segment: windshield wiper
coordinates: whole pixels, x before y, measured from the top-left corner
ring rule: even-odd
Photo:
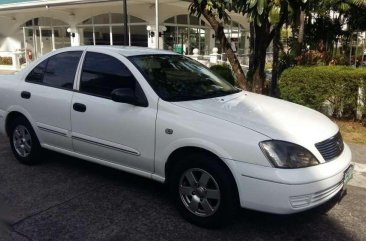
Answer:
[[[201,99],[206,97],[201,96],[189,95],[178,95],[176,96],[172,96],[167,98],[166,100],[169,101],[173,102],[178,101],[187,101]]]
[[[204,99],[219,97],[233,94],[241,92],[241,90],[239,89],[233,89],[229,91],[218,90],[210,93],[199,95],[179,95],[168,97],[165,100],[172,102],[179,101],[188,101]]]
[[[241,92],[242,91],[237,89],[233,89],[229,91],[220,90],[209,93],[205,95],[205,98],[211,98],[224,96],[233,94]]]

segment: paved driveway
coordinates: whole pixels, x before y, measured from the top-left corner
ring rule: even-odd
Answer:
[[[8,75],[13,74],[17,71],[11,70],[0,70],[0,75]]]
[[[355,178],[349,187],[348,194],[339,205],[335,206],[326,216],[316,212],[307,212],[302,214],[289,216],[278,216],[243,210],[228,227],[220,230],[207,230],[189,224],[180,217],[171,201],[164,185],[142,178],[108,168],[54,153],[47,153],[47,160],[42,164],[35,166],[24,166],[15,161],[5,137],[0,136],[0,198],[7,203],[7,208],[2,210],[10,213],[8,219],[11,224],[10,231],[0,236],[0,240],[33,240],[37,241],[48,240],[169,240],[292,240],[300,241],[311,240],[366,240],[366,188],[366,183],[358,180],[364,178],[366,174],[362,172],[362,163],[366,164],[365,156],[366,148],[361,146],[352,147],[360,154],[357,161],[361,163]]]

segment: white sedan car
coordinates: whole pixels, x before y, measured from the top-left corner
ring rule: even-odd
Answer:
[[[14,155],[21,163],[30,164],[38,162],[43,148],[62,153],[146,177],[169,185],[179,210],[184,217],[195,224],[212,227],[224,224],[238,206],[250,209],[279,214],[290,214],[310,209],[327,201],[342,191],[346,183],[352,176],[351,153],[349,148],[343,141],[338,127],[325,116],[311,109],[281,100],[239,90],[193,60],[171,52],[141,48],[83,46],[57,50],[39,59],[14,76],[0,76],[0,131],[8,135]]]

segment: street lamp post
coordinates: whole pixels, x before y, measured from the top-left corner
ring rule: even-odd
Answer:
[[[155,45],[156,49],[159,49],[159,34],[160,36],[159,32],[160,34],[159,25],[159,0],[155,0],[155,26],[156,24],[155,29]]]
[[[127,6],[127,0],[123,0],[123,4],[124,16],[124,45],[127,46],[129,45],[128,30],[128,23]]]

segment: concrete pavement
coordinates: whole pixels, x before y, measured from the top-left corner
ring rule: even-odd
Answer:
[[[0,75],[8,75],[13,74],[17,71],[9,70],[0,70]]]
[[[292,240],[300,241],[313,240],[365,240],[366,234],[366,206],[364,202],[366,198],[366,188],[355,185],[348,188],[348,195],[326,215],[322,215],[316,211],[294,215],[284,216],[265,214],[246,210],[242,210],[229,226],[220,230],[210,230],[199,228],[188,223],[180,217],[171,201],[164,185],[146,179],[70,157],[49,152],[45,161],[38,166],[27,166],[19,164],[13,157],[5,136],[0,136],[0,197],[7,206],[6,210],[11,214],[7,217],[11,225],[7,236],[0,236],[0,241],[8,241],[79,240],[211,240]],[[361,158],[366,152],[360,147]]]
[[[355,165],[355,170],[353,179],[349,182],[349,185],[355,186],[357,187],[366,188],[366,145],[354,144],[349,144],[349,145],[352,151],[353,161]]]

